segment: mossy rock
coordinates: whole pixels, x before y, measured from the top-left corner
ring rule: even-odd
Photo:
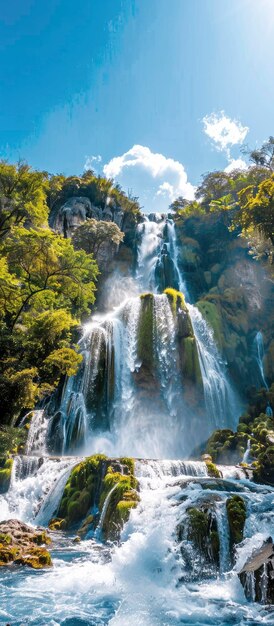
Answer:
[[[53,531],[66,530],[67,527],[66,520],[61,518],[53,518],[49,523],[48,528]]]
[[[220,478],[222,477],[220,472],[217,467],[214,463],[209,461],[205,461],[206,463],[208,476],[214,478]]]
[[[226,507],[229,526],[230,532],[230,542],[232,547],[239,543],[243,540],[243,535],[246,518],[246,505],[244,499],[238,495],[234,495],[227,499],[226,503]]]
[[[52,565],[51,556],[45,546],[52,542],[46,531],[42,529],[34,529],[17,520],[9,520],[0,523],[0,566],[5,566],[13,564],[22,565],[26,565],[35,569],[41,569]]]
[[[66,483],[60,503],[58,508],[56,518],[64,520],[63,527],[71,528],[76,523],[84,519],[95,501],[96,491],[101,478],[102,464],[106,462],[107,458],[105,455],[95,455],[85,459],[74,467]]]
[[[139,499],[136,489],[138,484],[136,479],[133,474],[125,475],[118,472],[114,472],[110,466],[103,481],[102,490],[100,498],[99,508],[102,513],[105,502],[112,490],[112,491],[104,517],[102,528],[104,539],[118,540],[123,524],[129,519],[131,509],[137,506]]]
[[[185,298],[183,294],[175,289],[171,288],[167,288],[164,290],[164,294],[166,294],[170,303],[173,314],[176,315],[179,310],[184,311],[182,310],[187,311],[186,303],[185,302]]]
[[[202,379],[197,348],[196,341],[194,337],[189,336],[181,339],[179,348],[180,352],[180,358],[182,373],[182,378],[183,382],[189,380],[194,383],[195,383],[201,387],[202,385]]]
[[[115,487],[108,504],[101,531],[104,539],[118,539],[121,528],[129,516],[131,508],[137,505],[139,498],[137,491],[137,481],[134,475],[134,462],[133,458],[123,457],[119,460],[111,460],[103,455],[95,455],[84,460],[73,469],[65,486],[56,516],[50,522],[48,527],[52,530],[68,530],[80,527],[78,532],[80,536],[84,536],[90,530],[95,530],[100,518],[105,502],[111,490]],[[93,509],[99,513],[93,515]]]
[[[215,564],[217,567],[219,564],[219,553],[220,545],[216,519],[214,513],[215,512],[206,506],[208,505],[202,505],[201,508],[192,507],[187,510],[187,539],[191,541],[198,552],[207,563]]]
[[[43,569],[52,566],[52,561],[50,553],[46,549],[42,548],[33,548],[28,550],[27,554],[18,556],[13,560],[15,564],[21,565],[28,566],[34,569]]]

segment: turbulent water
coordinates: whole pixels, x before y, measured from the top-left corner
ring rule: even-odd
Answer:
[[[121,547],[106,546],[92,539],[76,545],[69,539],[59,538],[53,551],[54,569],[38,572],[22,570],[15,574],[12,569],[0,572],[0,594],[1,600],[0,623],[25,624],[40,626],[47,624],[54,626],[100,626],[108,624],[112,626],[213,626],[222,625],[253,626],[263,624],[273,624],[274,614],[263,607],[246,601],[237,573],[254,547],[273,532],[273,517],[274,491],[269,488],[262,488],[244,479],[235,478],[235,468],[227,469],[226,489],[219,490],[215,480],[211,479],[212,489],[203,490],[204,481],[209,481],[204,463],[176,461],[145,461],[136,462],[136,472],[140,485],[140,502],[124,529]],[[209,498],[209,494],[216,498],[215,508],[221,543],[221,575],[212,569],[202,581],[199,577],[200,559],[192,550],[190,543],[185,537],[178,542],[177,527],[185,520],[187,508]],[[245,498],[249,513],[245,531],[245,539],[238,552],[236,564],[233,569],[228,556],[228,532],[225,511],[225,499],[235,491]],[[191,558],[193,575],[190,579],[186,556]],[[30,520],[29,512],[22,513],[23,519]],[[40,497],[37,491],[36,498],[38,503]]]
[[[239,406],[211,330],[194,304],[188,306],[196,341],[203,385],[205,409],[198,418],[195,438],[189,424],[194,417],[184,405],[183,382],[178,377],[174,319],[167,296],[161,293],[167,287],[179,288],[189,300],[187,287],[179,267],[176,233],[172,220],[150,215],[139,227],[138,265],[135,276],[115,283],[115,302],[120,304],[105,314],[96,314],[86,326],[79,347],[83,356],[83,362],[77,375],[68,379],[64,386],[57,410],[35,410],[29,431],[26,456],[17,456],[14,461],[11,484],[8,493],[0,497],[1,519],[17,518],[34,525],[46,525],[57,509],[69,473],[80,458],[72,455],[103,451],[109,455],[136,456],[135,471],[140,487],[140,501],[124,528],[120,546],[102,544],[100,532],[108,504],[107,499],[94,537],[74,544],[72,536],[54,533],[53,569],[36,572],[24,569],[0,568],[0,623],[15,626],[180,626],[256,626],[274,623],[273,612],[246,600],[237,574],[256,545],[274,533],[274,489],[256,485],[246,479],[244,470],[232,467],[219,467],[224,480],[209,479],[205,463],[187,460],[194,445],[201,441],[204,425],[210,432],[216,427],[234,427],[237,421]],[[213,565],[206,565],[189,540],[187,533],[187,509],[210,500],[220,539],[220,571]],[[149,403],[144,380],[139,393],[137,382],[141,367],[137,349],[141,304],[138,294],[148,291],[153,292],[153,357],[156,374],[155,393]],[[241,494],[246,503],[248,513],[245,529],[245,538],[238,550],[235,564],[231,564],[226,499],[233,493]]]

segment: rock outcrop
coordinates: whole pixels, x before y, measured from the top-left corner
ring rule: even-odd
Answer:
[[[34,569],[41,569],[52,565],[51,556],[45,546],[52,543],[46,531],[42,528],[38,528],[34,529],[16,519],[0,522],[0,566],[7,566],[12,564],[29,566]]]
[[[265,541],[259,549],[255,550],[238,574],[246,595],[247,599],[254,601],[271,604],[274,605],[274,545],[271,537],[266,541]]]
[[[129,517],[131,509],[137,506],[139,498],[137,491],[137,481],[134,476],[134,461],[128,458],[114,459],[109,459],[103,455],[97,455],[86,458],[73,469],[65,486],[63,494],[55,516],[48,525],[51,530],[75,530],[83,538],[90,532],[96,531],[104,540],[118,540],[122,527]]]

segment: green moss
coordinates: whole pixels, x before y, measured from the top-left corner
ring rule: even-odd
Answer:
[[[207,300],[201,300],[196,303],[197,307],[208,324],[213,330],[215,339],[218,344],[220,348],[223,348],[224,342],[224,338],[222,326],[222,319],[217,307],[216,304]]]
[[[52,562],[50,553],[46,549],[42,548],[32,548],[28,550],[26,555],[22,554],[14,559],[14,563],[20,565],[28,566],[34,569],[40,569],[52,566]]]
[[[97,485],[101,478],[102,463],[108,458],[104,455],[95,455],[91,457],[88,457],[73,469],[65,486],[64,490],[57,513],[57,518],[65,521],[62,526],[70,527],[85,517],[91,507],[94,503]]]
[[[221,476],[220,472],[217,467],[213,462],[207,461],[206,462],[206,463],[208,475],[209,476],[213,478],[221,478]]]
[[[61,530],[65,530],[67,526],[65,520],[61,518],[53,518],[49,523],[49,529],[53,531]]]
[[[243,539],[243,534],[246,517],[246,507],[244,499],[238,495],[234,495],[226,500],[226,505],[227,513],[230,532],[230,538],[231,546],[240,543]]]
[[[208,518],[206,513],[196,508],[191,508],[187,510],[188,518],[188,539],[194,542],[195,545],[200,549],[204,549],[208,531]]]
[[[179,308],[186,311],[187,309],[184,296],[183,293],[180,292],[172,288],[167,288],[163,291],[167,296],[169,300],[173,314],[175,315],[177,312]]]
[[[12,539],[10,535],[9,534],[1,533],[0,534],[0,544],[10,545],[12,541]]]
[[[186,337],[181,340],[180,345],[181,355],[183,380],[186,379],[190,380],[193,382],[201,385],[202,381],[197,348],[196,342],[194,337]]]
[[[129,471],[130,474],[134,475],[134,468],[135,466],[134,459],[129,457],[121,457],[120,460],[120,462],[128,467]]]
[[[118,472],[113,472],[112,468],[110,467],[103,481],[102,490],[99,506],[101,512],[102,511],[105,501],[113,487],[115,486],[110,498],[103,522],[102,530],[105,539],[118,539],[122,526],[128,519],[130,514],[130,510],[137,505],[139,498],[136,489],[137,485],[137,481],[133,474],[123,475]]]
[[[82,537],[91,529],[95,529],[100,517],[99,515],[91,516],[90,511],[93,506],[98,506],[101,514],[106,499],[114,485],[116,487],[109,501],[102,530],[105,539],[111,538],[115,539],[119,537],[119,532],[130,513],[131,508],[136,505],[139,499],[136,491],[137,481],[134,475],[134,459],[125,457],[120,459],[120,464],[128,467],[128,474],[123,474],[118,471],[114,471],[110,461],[103,455],[98,455],[87,458],[76,466],[72,471],[66,484],[56,517],[51,520],[49,526],[53,530],[61,530],[73,528],[81,522],[79,533]],[[117,460],[112,463],[117,468]]]

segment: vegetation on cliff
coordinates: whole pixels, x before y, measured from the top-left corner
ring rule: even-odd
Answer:
[[[256,391],[254,389],[250,396],[250,402],[246,412],[240,418],[236,433],[228,429],[214,431],[206,445],[206,452],[211,455],[215,462],[229,464],[238,463],[242,462],[244,453],[247,447],[248,441],[250,442],[250,457],[248,461],[253,467],[255,481],[274,485],[274,420],[272,414],[269,415],[269,406],[274,406],[274,383],[269,390],[263,389]]]
[[[261,149],[254,150],[249,153],[251,166],[245,170],[236,169],[229,173],[224,171],[217,171],[204,175],[201,183],[197,188],[194,201],[189,201],[181,196],[171,204],[170,209],[175,212],[177,221],[184,220],[190,217],[199,217],[210,213],[221,214],[226,214],[227,223],[232,230],[236,230],[248,239],[251,253],[257,258],[273,263],[274,229],[274,185],[273,164],[274,138],[270,137],[262,146]]]
[[[124,237],[116,223],[91,220],[80,228],[74,242],[63,233],[58,234],[49,228],[49,217],[70,198],[81,194],[98,207],[112,206],[119,207],[120,211],[136,217],[140,209],[136,199],[128,198],[120,188],[107,179],[95,176],[93,172],[87,172],[81,177],[51,176],[45,172],[34,171],[26,164],[11,165],[3,161],[0,166],[0,333],[1,367],[0,371],[1,423],[7,424],[14,423],[20,414],[34,407],[38,400],[49,394],[56,387],[63,376],[75,374],[82,359],[76,348],[77,329],[83,316],[87,316],[95,300],[95,285],[98,275],[98,266],[92,253],[107,239],[118,245]],[[83,244],[82,229],[86,239],[88,234],[89,246]]]

